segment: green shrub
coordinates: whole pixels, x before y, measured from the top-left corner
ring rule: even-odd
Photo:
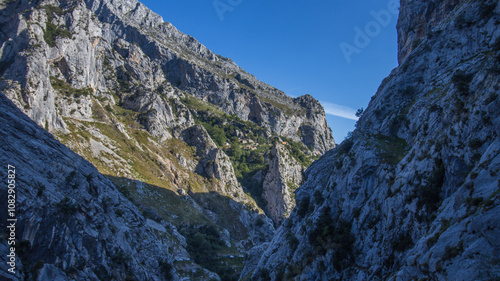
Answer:
[[[352,137],[346,139],[337,147],[338,155],[344,155],[348,153],[349,153],[352,148],[354,144],[354,141]]]
[[[72,203],[70,199],[68,197],[64,197],[61,201],[56,204],[56,206],[61,214],[67,216],[75,214],[78,208],[78,204],[76,203]]]
[[[119,265],[125,265],[131,261],[131,259],[130,255],[125,253],[122,249],[120,249],[114,253],[111,257],[111,260],[114,264]]]
[[[405,157],[409,150],[409,147],[407,143],[404,139],[397,137],[389,137],[379,134],[374,136],[376,141],[375,146],[379,149],[379,154],[383,162],[393,165],[396,165]]]
[[[396,136],[399,130],[402,126],[408,126],[409,122],[406,115],[404,114],[399,114],[395,116],[391,121],[389,129],[392,135]]]
[[[321,191],[317,190],[313,193],[314,200],[316,205],[319,205],[323,203],[324,201],[323,195],[322,195]]]
[[[402,92],[403,96],[406,97],[411,97],[415,95],[416,91],[416,89],[412,86],[407,86]],[[415,41],[413,42],[418,42],[419,39],[418,39]],[[420,44],[421,40],[420,42],[417,44]]]
[[[46,22],[46,27],[44,31],[44,35],[43,36],[46,43],[51,47],[55,47],[56,45],[56,41],[55,41],[57,37],[70,38],[71,38],[71,34],[67,29],[56,26],[56,25],[49,21]]]
[[[90,95],[92,92],[91,88],[87,87],[87,88],[78,89],[74,88],[69,84],[68,83],[53,76],[50,76],[50,81],[53,88],[69,97],[70,96],[77,98],[84,96]]]
[[[440,160],[436,160],[435,168],[431,174],[428,179],[428,183],[416,189],[415,197],[418,198],[417,206],[420,210],[423,206],[427,206],[428,210],[432,212],[436,211],[439,207],[441,203],[440,193],[444,182],[445,176],[445,170],[443,162]]]
[[[475,138],[469,141],[469,147],[474,150],[476,150],[482,147],[483,143],[484,142],[477,138]]]
[[[358,218],[361,213],[361,210],[363,209],[359,208],[355,208],[353,211],[353,218]]]
[[[463,252],[463,241],[460,241],[457,246],[454,247],[446,246],[445,251],[445,253],[442,259],[445,260],[449,260],[454,258],[459,255]]]
[[[414,245],[414,243],[409,232],[405,232],[405,233],[400,234],[396,239],[392,241],[391,246],[393,249],[394,250],[398,252],[403,252],[408,249],[412,246]]]
[[[500,51],[500,36],[496,38],[494,43],[492,47],[493,51]]]
[[[306,197],[303,198],[297,206],[297,213],[299,217],[305,217],[309,212],[310,198],[306,196]]]
[[[264,268],[260,270],[260,274],[259,275],[260,279],[258,279],[263,281],[266,280],[271,280],[269,271],[265,268]]]
[[[355,116],[358,117],[358,118],[362,116],[364,112],[364,110],[365,109],[361,108],[357,110]]]
[[[264,220],[260,215],[255,222],[255,225],[258,227],[260,227],[264,225]]]
[[[50,20],[51,18],[52,20],[52,15],[55,14],[59,16],[63,15],[64,13],[63,9],[61,7],[52,5],[44,5],[42,8],[44,9],[46,13]]]
[[[292,157],[302,165],[306,167],[310,166],[312,162],[313,159],[305,154],[305,150],[306,151],[310,150],[304,144],[300,142],[296,142],[288,138],[284,137],[281,138],[286,142],[286,145],[287,149]]]
[[[484,199],[483,197],[477,197],[473,198],[469,197],[466,199],[466,203],[470,206],[474,206],[477,207],[483,203]]]
[[[321,255],[326,253],[326,250],[334,249],[334,257],[333,266],[338,272],[349,265],[352,254],[352,250],[355,239],[351,232],[352,223],[341,219],[334,221],[331,215],[331,211],[329,207],[323,209],[313,229],[309,234],[309,242],[314,246],[316,251]]]
[[[164,278],[168,281],[173,280],[173,276],[172,272],[173,268],[173,265],[166,260],[162,260],[164,261],[159,262],[159,267],[161,271],[164,274]]]
[[[115,213],[118,217],[122,217],[124,213],[125,212],[121,209],[117,209],[116,208]]]
[[[187,242],[187,249],[191,256],[195,262],[212,271],[218,272],[219,268],[218,260],[214,258],[217,254],[225,245],[221,239],[218,231],[216,227],[210,224],[211,225],[203,225],[198,227],[194,226],[190,226],[186,229],[182,229],[183,234],[186,238]]]
[[[293,233],[289,232],[288,232],[286,236],[286,239],[289,246],[293,253],[296,250],[299,244],[299,240],[298,239]]]
[[[467,74],[465,71],[461,70],[457,70],[452,77],[452,81],[460,94],[464,96],[469,95],[470,88],[470,84],[472,80],[474,75],[472,74]]]
[[[42,196],[46,189],[46,186],[42,183],[37,181],[35,184],[35,187],[37,191],[37,197],[38,197]]]
[[[0,61],[0,75],[4,73],[14,62],[13,58],[12,60],[2,61]],[[3,80],[3,77],[2,78]]]

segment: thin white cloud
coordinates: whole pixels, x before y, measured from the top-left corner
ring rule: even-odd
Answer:
[[[356,110],[349,107],[340,105],[333,103],[322,101],[319,102],[323,105],[326,114],[340,117],[357,121],[358,119],[355,114],[356,114]]]

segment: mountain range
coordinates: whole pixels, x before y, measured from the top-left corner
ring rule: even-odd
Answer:
[[[17,280],[495,280],[500,278],[499,140],[500,8],[497,0],[402,0],[398,24],[398,65],[382,83],[348,139],[336,146],[322,107],[311,95],[292,98],[241,69],[231,60],[214,53],[135,0],[71,0],[51,1],[22,0],[0,2],[0,115],[1,121],[0,158],[3,166],[15,167],[16,183],[15,275],[4,262],[0,267],[0,278]],[[0,253],[6,257],[10,252],[7,213],[1,212]],[[7,186],[2,186],[1,200],[8,202]],[[3,170],[2,179],[9,178],[8,168]]]

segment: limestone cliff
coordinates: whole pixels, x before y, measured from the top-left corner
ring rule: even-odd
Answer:
[[[247,183],[254,173],[263,173],[267,168],[265,160],[273,143],[285,137],[289,143],[302,143],[301,156],[311,159],[333,147],[334,143],[322,106],[311,95],[293,99],[242,70],[233,61],[213,53],[193,38],[180,32],[173,26],[135,0],[116,1],[112,0],[66,1],[21,1],[0,3],[0,76],[0,90],[39,125],[51,132],[64,144],[90,161],[103,173],[118,178],[126,178],[165,188],[180,194],[187,194],[205,208],[205,212],[215,224],[226,220],[226,228],[238,223],[231,235],[249,240],[249,245],[269,238],[272,232],[267,217],[263,232],[251,231],[266,206],[256,202],[262,195],[262,182],[250,188]],[[237,222],[224,219],[229,214],[225,209],[215,208],[206,194],[214,193],[227,197],[251,210],[252,215]],[[125,186],[135,192],[135,184]]]
[[[248,120],[266,128],[271,132],[312,146],[317,153],[322,153],[335,145],[320,105],[290,98],[280,91],[257,80],[228,59],[213,53],[193,38],[180,32],[170,24],[135,0],[73,0],[69,1],[31,1],[2,2],[1,18],[2,30],[0,37],[2,69],[0,89],[37,123],[51,131],[68,129],[63,117],[90,119],[95,112],[95,98],[102,105],[123,103],[126,107],[131,106],[137,110],[147,110],[142,123],[154,134],[168,139],[167,129],[177,125],[184,126],[189,124],[188,116],[174,113],[173,106],[183,108],[182,102],[166,103],[164,99],[177,98],[180,90],[212,104],[227,114],[237,116],[244,121]],[[131,97],[142,104],[126,103]],[[310,116],[311,110],[320,115]]]
[[[288,217],[295,206],[295,191],[303,182],[303,173],[305,168],[296,160],[289,153],[284,144],[276,144],[272,149],[269,156],[269,170],[265,177],[263,184],[263,197],[266,202],[266,212],[271,219],[278,225],[285,219]]]
[[[166,280],[177,279],[177,274],[173,265],[174,260],[189,260],[185,242],[175,226],[165,222],[158,223],[145,217],[141,211],[118,191],[114,184],[98,172],[96,168],[60,143],[21,112],[4,95],[0,94],[0,120],[2,124],[0,143],[1,147],[0,160],[4,167],[1,172],[2,180],[7,178],[7,165],[15,166],[16,224],[16,274],[7,273],[7,265],[4,261],[0,266],[0,279],[5,280],[121,280],[127,279],[142,280]],[[2,241],[0,248],[1,256],[7,256],[9,249],[5,239],[10,236],[6,227],[7,218],[6,212],[2,211],[1,229]],[[1,189],[1,199],[7,202],[7,189],[4,184]]]
[[[306,181],[297,191],[297,207],[277,231],[273,240],[252,250],[241,278],[247,280],[492,280],[500,278],[500,239],[499,199],[500,143],[499,135],[500,113],[499,87],[500,83],[500,1],[427,1],[409,0],[401,2],[401,13],[398,25],[400,64],[383,82],[359,121],[353,136],[327,153],[305,171]]]

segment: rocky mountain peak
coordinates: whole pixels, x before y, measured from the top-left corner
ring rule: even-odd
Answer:
[[[301,106],[307,109],[309,111],[307,112],[316,113],[321,113],[321,111],[324,115],[324,110],[321,104],[312,96],[308,94],[297,97],[293,100]]]

